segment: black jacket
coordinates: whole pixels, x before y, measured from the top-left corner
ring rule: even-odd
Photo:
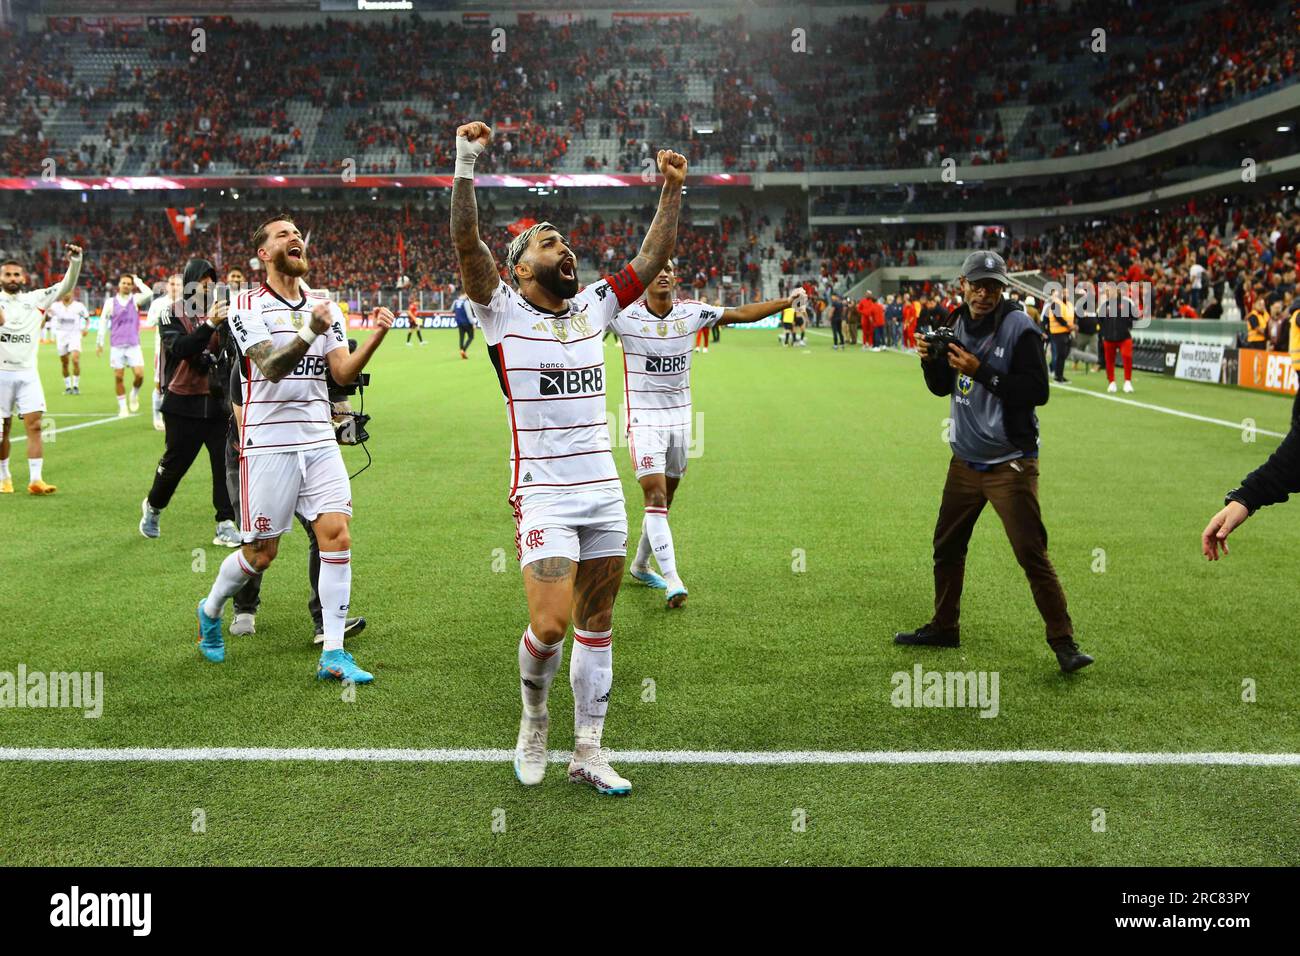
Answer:
[[[181,371],[181,364],[186,362],[188,377],[202,376],[206,381],[209,370],[215,361],[215,354],[208,349],[215,329],[204,321],[198,322],[191,331],[186,331],[186,323],[174,307],[160,316],[159,329],[163,353],[162,401],[161,410],[166,414],[199,419],[216,419],[224,417],[220,390],[214,396],[210,389],[201,394],[179,394],[168,387]]]
[[[1033,408],[1048,403],[1050,388],[1041,332],[1031,329],[1020,336],[1013,349],[1008,371],[1000,376],[982,362],[972,378],[1002,400],[1005,430],[1009,441],[1028,455],[1038,450],[1038,434]],[[959,319],[964,319],[970,332],[977,336],[989,335],[1004,316],[1021,308],[1015,303],[1004,299],[995,311],[978,324],[972,323],[968,306],[964,304],[949,314],[946,325],[955,328]],[[926,385],[934,395],[951,396],[956,380],[956,370],[945,363],[927,361],[922,364]]]
[[[1238,488],[1228,493],[1225,499],[1238,501],[1252,514],[1261,507],[1286,501],[1290,494],[1300,492],[1300,433],[1298,429],[1297,415],[1300,411],[1300,396],[1298,396],[1292,411],[1292,425],[1287,435],[1266,461],[1247,476]]]

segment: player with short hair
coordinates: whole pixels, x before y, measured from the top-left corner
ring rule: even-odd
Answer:
[[[140,310],[147,308],[153,297],[152,290],[137,276],[125,272],[119,278],[117,295],[106,297],[101,313],[96,352],[97,356],[102,355],[106,334],[110,343],[110,365],[114,372],[116,393],[119,407],[119,418],[139,410],[138,396],[143,382],[143,359],[140,344]],[[134,377],[128,400],[124,384],[124,370],[129,366]]]
[[[523,709],[514,762],[516,775],[525,786],[541,783],[546,768],[548,731],[547,694],[561,659],[564,637],[572,621],[575,640],[569,675],[574,696],[575,749],[568,771],[570,781],[590,784],[603,794],[627,794],[632,784],[612,769],[600,745],[612,684],[612,615],[626,556],[627,522],[621,484],[611,448],[605,406],[603,333],[623,307],[631,304],[666,263],[675,243],[687,159],[669,149],[658,152],[658,168],[665,178],[657,211],[637,256],[621,269],[578,291],[577,258],[562,234],[548,222],[537,223],[513,238],[506,257],[507,274],[517,288],[502,280],[492,252],[480,238],[473,182],[475,160],[491,142],[492,130],[481,121],[459,126],[450,227],[465,291],[480,322],[504,397],[510,429],[510,501],[516,518],[516,538],[530,617],[518,647]]]
[[[309,268],[303,236],[290,218],[281,216],[261,224],[252,240],[267,276],[259,289],[240,292],[231,303],[227,322],[243,363],[243,413],[240,430],[240,511],[244,545],[226,558],[206,599],[197,608],[201,654],[210,661],[222,662],[226,655],[220,620],[226,603],[252,577],[267,570],[277,553],[279,538],[290,529],[296,512],[312,523],[320,549],[319,590],[324,619],[324,642],[316,677],[369,683],[373,675],[359,667],[343,646],[351,582],[349,521],[352,513],[350,482],[332,426],[326,372],[340,385],[350,384],[366,365],[393,324],[392,312],[378,309],[376,332],[350,353],[340,310],[325,290],[311,289],[303,282]]]
[[[676,489],[686,470],[692,423],[690,376],[692,350],[685,341],[720,325],[752,323],[791,308],[798,313],[806,303],[806,290],[796,285],[789,297],[728,309],[692,299],[675,300],[674,291],[678,281],[673,260],[669,260],[647,287],[645,297],[622,310],[611,326],[623,339],[626,429],[633,468],[644,493],[645,516],[636,555],[629,569],[633,578],[653,588],[665,591],[668,608],[682,607],[689,594],[678,573],[668,515]],[[661,573],[650,571],[649,558],[653,552]]]
[[[416,336],[421,346],[427,344],[423,339],[421,331],[421,322],[416,304],[413,301],[407,309],[408,329],[406,340],[406,345],[410,347],[411,343],[410,339],[413,332]]]
[[[75,289],[70,289],[50,306],[46,313],[46,324],[52,329],[64,379],[64,394],[79,395],[81,341],[89,326],[88,312],[84,303],[77,299]]]
[[[12,478],[9,467],[11,418],[15,410],[22,418],[26,432],[29,473],[28,493],[34,495],[54,494],[57,488],[43,480],[43,441],[40,422],[46,406],[36,362],[39,334],[47,307],[76,286],[82,260],[82,249],[70,243],[66,247],[68,267],[59,285],[31,291],[22,291],[28,280],[25,267],[14,259],[0,263],[0,451],[0,493],[13,494]]]
[[[162,406],[164,394],[163,373],[165,364],[161,327],[164,323],[164,313],[170,313],[175,303],[179,302],[183,294],[183,277],[179,274],[172,274],[167,280],[165,297],[156,297],[150,305],[145,322],[145,328],[154,328],[154,348],[152,406],[153,423],[155,430],[165,431],[165,424],[162,413]]]

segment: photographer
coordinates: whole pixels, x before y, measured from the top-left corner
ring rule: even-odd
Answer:
[[[160,538],[159,518],[202,447],[207,447],[212,477],[212,499],[217,524],[213,544],[236,548],[242,540],[234,523],[234,511],[226,487],[223,443],[225,434],[224,384],[215,372],[219,350],[217,329],[225,320],[227,307],[212,294],[217,272],[207,260],[190,260],[183,277],[184,294],[157,317],[163,357],[160,387],[163,394],[161,408],[165,433],[165,451],[156,469],[152,486],[143,504],[139,532],[147,538]]]
[[[242,422],[242,395],[244,382],[237,350],[232,340],[225,343],[223,367],[229,381],[230,407],[225,455],[225,478],[231,501],[239,501],[241,492],[239,446],[239,432]],[[354,444],[369,439],[363,428],[368,416],[353,417],[348,398],[356,386],[339,387],[327,373],[329,398],[341,444]],[[314,643],[321,644],[324,639],[324,627],[321,602],[319,597],[320,551],[312,523],[296,512],[295,517],[306,534],[308,542],[308,568],[311,593],[307,606],[314,625]],[[232,636],[254,635],[263,577],[260,573],[250,577],[232,599],[234,616],[230,629]],[[356,616],[345,619],[344,638],[352,638],[366,627],[365,617]],[[358,379],[362,385],[368,382],[369,375],[362,372]],[[355,351],[355,340],[349,339],[349,351]],[[349,427],[354,420],[356,427]]]
[[[1017,304],[1002,298],[1007,281],[1006,263],[995,252],[974,252],[965,260],[960,278],[964,304],[949,316],[950,325],[917,341],[927,388],[936,395],[950,396],[952,454],[934,535],[935,612],[931,621],[914,631],[895,634],[895,644],[959,647],[959,614],[968,542],[986,502],[991,503],[1003,524],[1046,625],[1047,640],[1066,674],[1093,663],[1075,644],[1066,599],[1047,552],[1047,532],[1042,523],[1038,495],[1038,422],[1033,408],[1048,401],[1049,387],[1040,329]]]

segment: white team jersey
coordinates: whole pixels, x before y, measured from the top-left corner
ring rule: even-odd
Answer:
[[[0,292],[0,309],[4,317],[4,325],[0,327],[0,370],[10,371],[35,368],[40,326],[44,321],[45,310],[56,300],[60,290],[56,285],[42,289],[14,294]]]
[[[621,306],[619,288],[627,301],[639,293],[634,275],[627,272],[590,284],[567,303],[568,311],[553,313],[535,307],[503,281],[499,284],[488,305],[473,303],[472,308],[482,327],[505,399],[511,434],[511,497],[535,494],[618,490],[621,497],[621,485],[613,457],[607,420],[603,334]]]
[[[660,317],[651,312],[645,300],[639,300],[621,312],[613,323],[613,328],[623,341],[626,416],[628,429],[647,427],[657,430],[689,429],[691,422],[690,374],[693,337],[699,329],[713,326],[721,317],[725,309],[695,300],[677,300],[666,316]]]
[[[176,302],[181,300],[174,300],[164,296],[164,297],[155,298],[150,304],[144,326],[157,329],[160,324],[160,317],[163,312],[169,311]]]
[[[88,327],[88,313],[84,303],[75,300],[67,305],[60,301],[55,301],[47,310],[47,319],[55,332],[66,335],[78,333]]]
[[[326,380],[326,354],[338,348],[347,349],[341,313],[325,291],[300,286],[302,299],[290,304],[264,285],[257,289],[239,292],[231,306],[228,321],[243,362],[243,423],[239,442],[242,456],[301,451],[336,444]],[[308,322],[312,311],[320,302],[330,302],[333,325],[313,342],[295,368],[278,382],[269,381],[246,355],[249,346],[268,341],[276,350],[288,344]]]

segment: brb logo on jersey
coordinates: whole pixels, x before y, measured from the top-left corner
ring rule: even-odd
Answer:
[[[559,369],[542,371],[539,377],[539,392],[541,396],[560,396],[590,394],[599,394],[603,392],[603,369],[599,367],[590,369],[572,370]]]
[[[305,355],[295,367],[294,374],[298,376],[323,376],[327,365],[326,359],[319,355]]]
[[[650,373],[671,373],[682,372],[686,370],[688,358],[687,354],[673,356],[647,356],[645,372]]]
[[[544,532],[541,530],[530,530],[525,538],[525,546],[530,549],[535,549],[541,546],[544,542]]]

